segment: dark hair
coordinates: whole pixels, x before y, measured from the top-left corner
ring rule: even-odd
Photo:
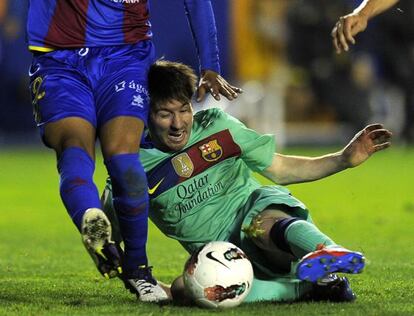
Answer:
[[[148,82],[150,101],[151,107],[158,104],[169,101],[173,99],[184,103],[190,101],[196,89],[197,77],[194,72],[193,69],[186,65],[181,63],[164,60],[158,60],[150,67],[148,75]]]

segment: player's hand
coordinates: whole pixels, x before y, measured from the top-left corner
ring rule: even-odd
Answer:
[[[238,97],[238,94],[243,92],[242,89],[231,85],[222,77],[217,73],[211,70],[204,70],[202,72],[197,91],[197,97],[196,99],[198,103],[204,99],[207,92],[211,93],[211,94],[218,102],[220,99],[220,94],[224,96],[229,100],[232,100]]]
[[[353,13],[340,17],[338,21],[333,29],[331,33],[333,45],[337,53],[339,54],[344,51],[349,51],[349,44],[355,44],[355,35],[365,30],[367,26],[368,20],[366,16],[360,13]]]
[[[353,167],[357,166],[369,158],[373,154],[378,151],[388,148],[391,144],[392,133],[388,130],[384,128],[382,124],[371,124],[366,127],[355,135],[353,139],[349,143],[342,151],[342,157],[346,167]]]

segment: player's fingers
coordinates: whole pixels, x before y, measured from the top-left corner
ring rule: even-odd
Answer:
[[[231,101],[232,100],[238,96],[237,92],[235,90],[234,91],[232,87],[223,77],[219,76],[217,78],[217,86],[221,94]]]
[[[219,101],[221,99],[220,96],[220,89],[218,84],[213,84],[212,86],[211,84],[209,91],[214,98],[215,100]]]
[[[220,84],[220,91],[227,99],[232,100],[235,98],[237,98],[238,94],[237,93],[233,88],[224,78],[220,77],[219,76],[218,80]]]
[[[349,47],[346,39],[343,32],[343,18],[341,18],[339,23],[338,25],[338,29],[337,33],[339,41],[340,44],[345,51],[348,51],[349,49]]]
[[[230,85],[231,89],[238,94],[239,94],[243,93],[243,89],[235,86]]]
[[[369,131],[367,134],[369,138],[374,139],[379,137],[383,135],[387,132],[388,132],[387,130],[383,129],[376,129]]]
[[[349,43],[355,44],[355,40],[353,36],[351,31],[353,26],[353,22],[352,19],[348,18],[350,19],[346,19],[343,21],[344,25],[344,35],[346,39]]]
[[[374,143],[375,144],[379,144],[387,142],[392,138],[392,133],[389,131],[385,129],[378,129],[380,130],[376,130],[369,132],[368,136]]]
[[[386,149],[387,148],[391,146],[391,142],[387,142],[385,143],[384,143],[376,145],[373,147],[375,152]]]
[[[225,88],[231,96],[233,98],[237,98],[239,93],[242,93],[242,90],[239,88],[232,86],[231,85],[227,83],[224,87],[225,87]]]
[[[364,129],[366,132],[370,132],[374,130],[381,129],[385,128],[384,127],[382,124],[378,123],[375,123],[367,125]]]
[[[332,42],[337,54],[340,54],[342,50],[341,49],[338,39],[337,30],[337,26],[339,22],[337,22],[335,27],[334,28],[331,33],[332,38]]]
[[[237,93],[236,93],[228,86],[224,85],[220,87],[220,93],[224,96],[229,100],[231,101],[232,100],[235,98],[237,98]]]

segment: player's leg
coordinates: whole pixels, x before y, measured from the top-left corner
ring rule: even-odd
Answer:
[[[312,285],[309,283],[300,282],[299,280],[294,280],[287,278],[270,278],[265,280],[254,277],[252,287],[244,302],[248,303],[269,301],[278,302],[289,302],[302,299],[308,296],[312,289]],[[187,293],[182,276],[177,277],[171,285],[171,293],[174,304],[189,306],[194,305],[189,294]]]
[[[147,295],[153,296],[151,292],[154,286],[154,282],[158,283],[156,287],[160,286],[164,290],[165,293],[158,291],[160,295],[157,295],[157,301],[161,301],[165,300],[165,294],[166,293],[168,300],[172,299],[171,295],[170,286],[158,281],[153,278],[151,274],[151,270],[146,267],[142,269],[138,269],[137,272],[143,274],[144,280],[150,280],[150,284],[147,282],[142,282],[143,280],[139,277],[131,280],[126,277],[122,278],[127,289],[128,289],[133,293],[138,295],[142,299],[148,299],[144,296],[143,298],[139,293],[142,291],[148,292]],[[112,233],[112,237],[115,241],[120,252],[124,252],[121,248],[121,244],[123,240],[121,233],[118,217],[114,208],[113,198],[112,191],[112,182],[110,178],[107,181],[102,197],[102,201],[103,209],[110,221],[113,229]]]
[[[95,210],[101,207],[98,191],[92,180],[95,166],[94,158],[95,142],[95,114],[93,96],[81,72],[76,69],[76,60],[78,56],[76,51],[71,50],[67,51],[58,51],[35,56],[30,72],[32,99],[35,119],[39,126],[45,144],[55,150],[58,162],[58,169],[60,177],[60,194],[67,211],[78,229],[83,235],[84,242],[91,241],[94,249],[89,249],[94,261],[98,257],[109,258],[102,253],[107,251],[105,244],[109,243],[107,234],[110,229],[107,225],[107,221],[100,220],[96,222],[91,221],[88,225],[91,234],[84,234],[84,224],[85,214],[92,214],[86,210]],[[104,274],[109,274],[110,269],[105,266],[100,271]],[[119,256],[115,259],[114,265],[120,267]]]
[[[276,249],[293,254],[293,257],[300,258],[312,251],[316,250],[317,246],[321,244],[327,246],[336,244],[328,237],[324,234],[312,223],[300,218],[291,216],[287,207],[281,205],[277,206],[271,205],[254,217],[249,227],[250,235],[257,246],[263,249],[271,251]]]
[[[255,302],[268,301],[285,302],[309,300],[316,301],[347,302],[353,301],[356,297],[351,288],[348,281],[345,277],[339,277],[333,273],[316,283],[305,282],[292,278],[287,275],[283,277],[276,277],[263,279],[255,277],[250,291],[244,302]]]
[[[168,296],[152,276],[146,253],[146,247],[148,227],[148,212],[149,202],[147,181],[145,172],[139,160],[139,146],[144,126],[142,120],[129,116],[122,116],[111,119],[102,126],[99,136],[107,169],[112,182],[113,205],[116,212],[125,249],[123,265],[125,284],[144,301],[158,301],[167,300]]]
[[[360,273],[364,266],[364,258],[361,253],[347,250],[337,245],[327,236],[323,233],[312,223],[301,218],[290,216],[286,207],[280,206],[271,206],[260,213],[253,219],[250,225],[246,230],[250,236],[251,240],[260,248],[264,250],[268,258],[273,258],[274,262],[282,263],[286,268],[286,259],[291,260],[291,254],[295,258],[300,260],[296,269],[298,278],[304,280],[314,282],[328,274],[333,272]]]
[[[125,268],[122,278],[127,289],[138,296],[140,300],[149,301],[161,301],[170,300],[171,297],[165,287],[152,277],[151,269],[147,265],[145,246],[147,238],[147,209],[137,217],[122,210],[126,205],[122,206],[123,198],[118,191],[117,199],[113,196],[114,189],[113,185],[116,175],[109,178],[102,196],[102,203],[105,213],[110,220],[113,228],[113,238],[117,244],[117,248],[120,248],[121,242],[124,242],[124,247],[130,255],[127,260],[129,260],[128,264],[130,268]],[[109,131],[107,137],[111,139],[115,136]],[[115,210],[115,202],[118,206],[118,210]],[[118,118],[119,123],[125,119]],[[134,162],[138,162],[138,156]],[[148,203],[144,197],[144,203]],[[110,155],[107,151],[105,155]],[[136,175],[133,179],[137,180]],[[126,131],[128,133],[131,128]],[[112,144],[117,143],[111,141]],[[145,182],[141,181],[141,185]],[[139,198],[139,194],[135,197]],[[104,139],[104,134],[101,138]],[[147,187],[144,191],[147,192]],[[131,220],[127,221],[129,217]],[[122,125],[127,126],[128,124]]]
[[[139,149],[140,139],[144,125],[142,121],[133,117],[126,117],[122,116],[110,120],[102,126],[99,136],[106,167],[112,182],[112,196],[113,206],[116,212],[122,238],[125,244],[125,256],[123,264],[125,274],[127,275],[138,268],[138,266],[147,266],[148,262],[145,249],[146,245],[147,235],[148,199],[146,175],[139,160]]]
[[[351,288],[347,279],[331,274],[317,283],[310,283],[291,278],[287,275],[283,277],[276,277],[260,278],[254,277],[252,287],[244,302],[248,303],[269,301],[276,302],[289,302],[301,300],[326,301],[339,302],[352,302],[356,297]],[[186,290],[182,276],[180,276],[173,281],[170,289],[173,302],[178,305],[190,306],[194,304]]]
[[[58,121],[46,124],[44,138],[46,143],[55,150],[58,161],[58,169],[60,177],[60,193],[63,203],[76,226],[81,233],[83,242],[99,270],[106,278],[115,277],[121,270],[120,256],[111,238],[111,227],[110,223],[102,211],[97,188],[93,181],[95,146],[95,128],[87,121],[78,117],[69,117]]]
[[[75,117],[69,117],[57,121],[46,124],[44,130],[44,139],[48,146],[55,150],[58,163],[57,167],[60,175],[60,193],[64,204],[67,209],[69,214],[79,231],[81,231],[82,218],[85,211],[89,208],[100,208],[100,201],[95,198],[99,195],[96,187],[92,180],[95,165],[94,158],[95,152],[94,148],[95,144],[95,128],[87,121],[81,118]]]
[[[101,52],[106,55],[102,78],[96,90],[96,98],[98,114],[99,137],[106,166],[112,182],[113,205],[116,212],[121,234],[124,242],[125,252],[123,263],[125,284],[138,295],[139,299],[145,301],[162,301],[168,298],[165,292],[152,276],[146,253],[146,246],[148,226],[148,212],[149,200],[146,175],[139,158],[139,148],[144,126],[147,120],[149,105],[147,85],[147,72],[155,57],[151,41],[144,41],[135,45],[109,48]]]

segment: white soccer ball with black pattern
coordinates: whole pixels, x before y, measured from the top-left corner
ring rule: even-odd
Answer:
[[[232,243],[221,241],[214,241],[203,246],[188,259],[185,265],[183,277],[186,290],[196,304],[202,307],[211,308],[227,308],[234,307],[242,303],[247,296],[252,286],[253,278],[253,269],[251,263],[243,251]]]

